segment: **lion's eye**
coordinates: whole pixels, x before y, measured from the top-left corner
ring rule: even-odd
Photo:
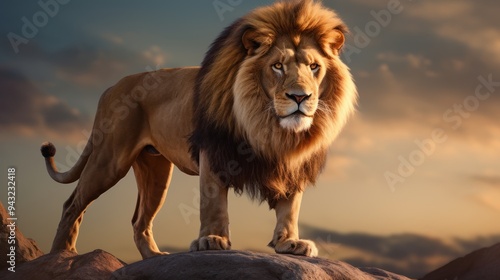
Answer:
[[[313,63],[309,65],[310,69],[314,72],[318,70],[320,66],[318,65],[320,64],[314,63]]]
[[[278,63],[273,64],[272,67],[275,71],[276,70],[281,71],[283,68],[283,64],[278,62]]]

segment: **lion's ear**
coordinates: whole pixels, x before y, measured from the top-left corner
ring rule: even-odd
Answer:
[[[248,50],[254,48],[258,48],[259,45],[258,44],[255,40],[255,39],[257,36],[257,34],[255,30],[253,30],[249,29],[244,32],[242,38],[242,42],[245,48],[246,49]]]
[[[254,54],[257,50],[263,46],[266,46],[271,44],[272,39],[257,32],[256,30],[252,29],[248,29],[243,33],[242,38],[242,43],[244,47],[247,51],[248,55],[250,55]]]
[[[332,55],[339,55],[340,51],[342,48],[345,42],[345,36],[343,31],[338,29],[333,29],[326,43],[325,49],[327,53],[328,53]]]
[[[334,30],[334,35],[335,33],[334,40],[332,46],[335,50],[340,51],[343,46],[345,42],[345,38],[344,34],[341,30],[335,29]]]
[[[249,29],[244,32],[244,33],[242,37],[242,41],[243,45],[247,51],[248,55],[252,54],[254,51],[260,47],[260,43],[257,40],[258,34],[255,30]]]

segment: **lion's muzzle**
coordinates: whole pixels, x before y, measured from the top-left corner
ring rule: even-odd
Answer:
[[[311,95],[303,92],[293,92],[291,93],[285,93],[286,97],[294,101],[299,105],[304,101],[308,99]]]

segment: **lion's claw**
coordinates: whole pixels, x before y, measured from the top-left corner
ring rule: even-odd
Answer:
[[[196,251],[217,250],[230,250],[231,248],[231,244],[230,240],[226,237],[222,237],[217,235],[208,235],[195,240],[191,243],[190,250],[192,252]]]
[[[289,239],[278,242],[274,247],[276,253],[285,254],[304,255],[302,256],[314,257],[318,256],[318,250],[314,242],[310,240],[300,239]]]

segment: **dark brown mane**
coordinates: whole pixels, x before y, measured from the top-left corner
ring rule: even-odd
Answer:
[[[279,2],[271,6],[258,9],[238,20],[224,30],[211,46],[202,63],[195,87],[195,130],[190,138],[190,151],[193,158],[199,162],[199,154],[202,149],[208,158],[212,170],[227,187],[234,187],[237,193],[245,191],[253,198],[267,200],[272,208],[276,199],[300,191],[305,187],[314,183],[325,164],[327,149],[326,145],[312,152],[298,165],[292,165],[285,160],[285,156],[263,157],[238,131],[233,113],[233,105],[234,99],[232,90],[240,65],[249,55],[242,43],[242,37],[246,30],[253,30],[266,38],[258,42],[258,47],[262,53],[271,47],[274,40],[278,35],[296,36],[303,33],[314,37],[320,45],[325,44],[332,29],[346,31],[346,27],[333,11],[329,10],[312,0]],[[318,117],[317,126],[297,136],[282,134],[273,140],[295,137],[290,142],[294,148],[291,152],[300,153],[303,145],[311,145],[325,137],[334,138],[350,113],[353,101],[349,99],[344,102],[343,90],[350,90],[349,85],[342,86],[351,81],[347,68],[342,71],[332,71],[328,74],[330,79],[338,82],[328,88],[331,92],[325,101],[332,104],[333,113],[329,115],[323,114]],[[337,67],[337,57],[333,58],[332,53],[324,53],[328,57],[332,57],[331,68]],[[332,127],[336,127],[334,131],[330,131]],[[260,123],[263,127],[268,124]],[[268,141],[273,141],[272,136]]]

